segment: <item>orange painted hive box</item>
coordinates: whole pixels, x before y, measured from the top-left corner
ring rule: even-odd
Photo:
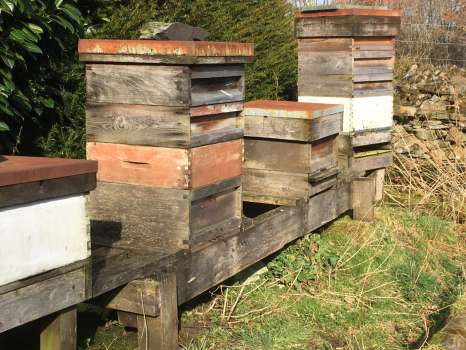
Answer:
[[[245,104],[245,108],[242,114],[245,127],[245,159],[243,169],[243,196],[245,201],[284,205],[296,205],[299,200],[307,200],[312,196],[333,186],[336,182],[338,171],[335,146],[336,140],[342,129],[343,106],[282,101],[253,101]]]
[[[193,249],[239,229],[241,218],[241,180],[243,149],[243,129],[240,116],[244,101],[244,65],[254,58],[254,45],[241,43],[137,40],[81,40],[79,44],[80,60],[86,63],[87,98],[86,119],[88,159],[99,160],[98,187],[91,199],[93,228],[102,243],[121,245],[176,249],[189,247]]]

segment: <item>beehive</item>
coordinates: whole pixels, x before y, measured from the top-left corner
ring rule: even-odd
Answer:
[[[86,212],[87,194],[95,187],[97,166],[96,162],[76,160],[8,156],[0,156],[0,238],[3,243],[0,247],[0,286],[83,260],[90,256],[89,220]]]
[[[239,115],[243,108],[244,94],[244,64],[253,61],[254,47],[250,44],[191,41],[117,40],[81,40],[79,44],[80,59],[86,63],[87,97],[86,125],[88,158],[99,160],[98,187],[92,198],[91,209],[94,230],[104,243],[165,248],[194,248],[231,231],[239,230],[241,219],[241,166],[243,154],[243,132]]]
[[[341,104],[345,106],[343,132],[352,134],[354,146],[363,146],[367,144],[390,142],[390,131],[393,121],[393,75],[395,51],[395,38],[399,31],[400,23],[400,10],[357,8],[337,8],[296,13],[295,19],[299,58],[299,76],[298,87],[299,101],[305,102]]]
[[[281,101],[254,101],[246,103],[243,113],[245,129],[245,159],[243,169],[244,174],[243,183],[243,196],[245,201],[261,203],[284,205],[294,205],[301,199],[306,201],[310,197],[334,185],[338,172],[335,145],[336,139],[341,131],[343,111],[342,106]]]

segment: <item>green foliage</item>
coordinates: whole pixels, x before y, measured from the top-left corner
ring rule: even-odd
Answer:
[[[296,43],[294,38],[292,8],[286,0],[244,0],[240,1],[218,0],[193,0],[189,1],[167,0],[161,11],[161,18],[170,21],[178,21],[202,27],[211,32],[211,40],[250,42],[256,43],[256,60],[247,68],[246,83],[247,99],[292,99],[296,98],[297,60]]]
[[[82,17],[73,0],[0,0],[0,148],[0,152],[17,151],[23,137],[40,133],[42,128],[47,129],[48,122],[44,121],[60,101],[57,76],[55,67],[69,51],[74,52],[75,46],[69,44],[74,42],[79,32],[82,22]]]

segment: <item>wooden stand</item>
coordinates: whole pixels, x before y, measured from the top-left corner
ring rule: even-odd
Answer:
[[[367,178],[357,178],[353,180],[352,189],[353,217],[354,220],[358,220],[368,222],[372,222],[374,219],[374,207],[375,185],[375,178],[369,177]]]

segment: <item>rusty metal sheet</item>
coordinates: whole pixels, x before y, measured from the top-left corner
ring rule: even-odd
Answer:
[[[330,104],[306,103],[301,102],[287,101],[257,100],[259,101],[252,101],[244,103],[244,110],[243,114],[246,116],[254,115],[263,116],[278,117],[301,118],[311,119],[318,116],[328,115],[343,112],[344,108],[340,105]]]
[[[146,40],[112,40],[90,39],[80,39],[78,47],[79,54],[116,55],[133,55],[156,56],[180,56],[203,57],[250,57],[254,56],[254,44],[247,43],[227,42],[191,41],[168,41]]]
[[[36,157],[9,156],[0,156],[0,186],[7,186],[59,178],[61,178],[97,172],[97,162],[93,161],[54,158]]]
[[[303,12],[299,11],[295,12],[295,17],[298,18],[326,17],[335,17],[352,16],[356,16],[387,17],[401,17],[401,10],[397,9],[378,9],[356,8],[347,8],[349,9],[325,10],[316,11],[308,12]]]

